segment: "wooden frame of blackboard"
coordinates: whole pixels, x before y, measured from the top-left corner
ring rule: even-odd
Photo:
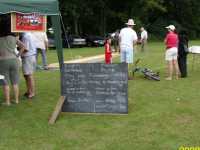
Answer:
[[[53,124],[55,123],[57,118],[58,118],[60,113],[65,113],[73,115],[95,115],[114,115],[112,116],[121,115],[127,115],[128,113],[128,97],[127,98],[127,104],[125,104],[127,109],[127,111],[121,111],[123,112],[118,111],[114,112],[115,111],[105,112],[95,111],[87,112],[83,111],[77,112],[69,109],[69,111],[63,111],[63,106],[66,106],[67,103],[64,102],[68,101],[68,97],[70,100],[70,93],[66,93],[62,91],[61,94],[62,95],[58,101],[53,113],[52,114],[49,120],[49,124]],[[124,66],[124,65],[125,64],[120,64],[121,69],[122,68],[123,68],[123,73],[125,72],[126,75],[124,76],[123,77],[127,83],[124,84],[128,84],[128,75],[127,66]],[[67,73],[71,70],[67,68],[67,72],[64,72],[62,69],[61,80],[66,81],[68,81],[65,79],[63,79],[63,74]],[[61,89],[63,90],[65,86],[64,87],[62,82]],[[68,65],[81,65],[79,64],[65,64]],[[125,93],[126,96],[128,96],[128,92],[127,90]],[[128,89],[128,85],[126,85],[124,86]],[[98,65],[99,64],[94,64],[95,66]],[[77,71],[76,69],[75,67],[75,71]],[[70,78],[70,80],[68,79],[70,82],[71,80]],[[72,84],[69,85],[69,86],[70,87]],[[87,65],[89,64],[84,64]],[[106,64],[101,64],[104,65]],[[93,67],[95,68],[97,67]],[[76,73],[75,75],[77,75]],[[107,66],[106,67],[107,69]],[[85,69],[84,70],[85,72]],[[70,75],[71,77],[71,74]]]
[[[72,115],[87,115],[100,116],[108,115],[111,116],[125,116],[129,114],[112,113],[87,113],[73,112],[60,112],[62,113]]]
[[[65,96],[61,96],[58,101],[54,110],[54,111],[49,119],[49,124],[54,124],[56,121],[62,109],[62,107],[66,97]]]
[[[108,113],[87,113],[71,112],[62,112],[62,107],[64,103],[66,97],[65,96],[61,96],[58,101],[56,106],[50,118],[49,119],[49,124],[51,125],[55,124],[55,123],[61,112],[65,114],[78,115],[89,115],[100,116],[105,115],[120,116],[118,115],[123,116],[127,115],[129,114],[124,114]]]

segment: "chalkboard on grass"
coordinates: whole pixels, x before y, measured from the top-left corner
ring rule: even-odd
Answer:
[[[62,96],[66,96],[64,103],[62,107],[62,111],[65,112],[92,113],[115,113],[128,114],[128,96],[127,92],[128,86],[128,68],[127,64],[114,64],[90,63],[85,64],[64,64],[62,71],[61,79],[62,85]]]

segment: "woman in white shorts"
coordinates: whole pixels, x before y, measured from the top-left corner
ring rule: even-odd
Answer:
[[[165,39],[166,50],[165,55],[165,59],[167,62],[167,72],[168,76],[167,76],[166,80],[172,80],[173,73],[175,70],[176,79],[178,79],[179,75],[179,69],[177,60],[178,54],[178,47],[177,49],[178,43],[178,36],[175,32],[175,26],[173,25],[168,25],[170,26],[166,27],[168,30],[168,32]]]

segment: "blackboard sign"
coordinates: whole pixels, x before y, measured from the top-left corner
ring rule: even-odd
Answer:
[[[62,107],[62,112],[69,112],[92,113],[120,113],[124,114],[128,113],[128,96],[127,92],[128,86],[128,68],[127,64],[114,64],[90,63],[85,64],[64,64],[64,65],[61,71],[62,73],[61,77],[62,85],[62,96],[66,97],[65,101]]]

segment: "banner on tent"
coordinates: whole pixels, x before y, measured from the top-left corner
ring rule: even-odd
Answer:
[[[13,13],[11,15],[11,32],[46,32],[47,20],[46,16],[38,14],[38,13],[27,14]]]

